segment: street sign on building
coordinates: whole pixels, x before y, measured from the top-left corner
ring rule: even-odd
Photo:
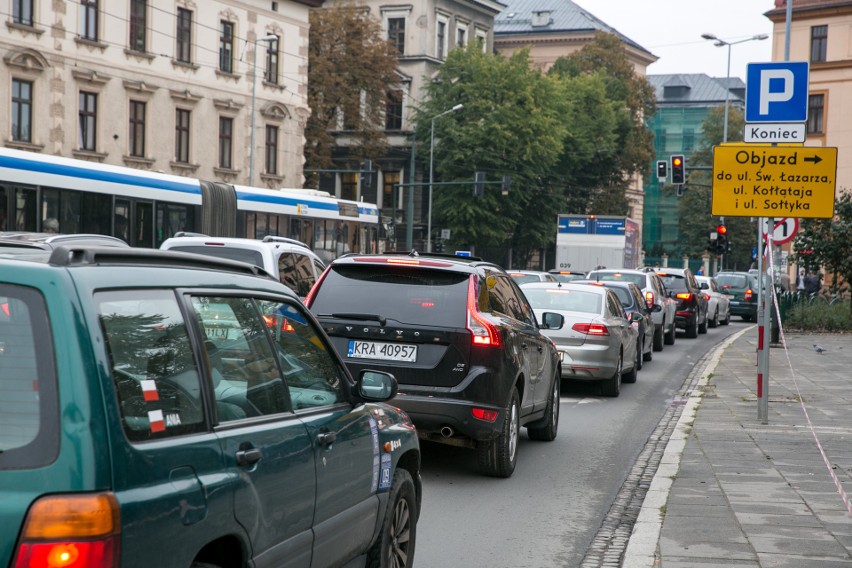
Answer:
[[[775,146],[748,144],[727,144],[714,147],[712,182],[712,216],[827,218],[833,218],[837,163],[837,148],[829,147]]]
[[[809,66],[808,62],[773,62],[769,63],[751,63],[747,65],[747,72],[745,106],[745,123],[781,123],[806,122],[808,109]]]

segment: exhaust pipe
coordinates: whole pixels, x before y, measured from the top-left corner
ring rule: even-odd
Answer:
[[[449,438],[453,436],[454,434],[454,430],[449,426],[445,426],[441,428],[440,432],[441,436],[445,438]]]

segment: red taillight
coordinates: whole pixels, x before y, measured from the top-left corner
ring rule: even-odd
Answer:
[[[323,272],[314,284],[304,300],[304,305],[310,309],[311,304],[322,282],[330,270],[330,266],[328,266]]]
[[[677,299],[682,300],[688,301],[692,299],[692,294],[690,293],[679,293],[675,295]]]
[[[707,294],[703,294],[704,299],[707,301],[711,300],[710,299],[710,296]]]
[[[27,516],[17,550],[14,564],[14,568],[111,568],[119,565],[119,543],[120,523],[118,503],[113,495],[105,493],[88,495],[59,495],[42,498],[34,503]]]
[[[753,292],[751,289],[747,289],[744,294],[744,300],[747,301],[751,301],[753,297]]]
[[[471,411],[473,417],[480,420],[493,423],[499,415],[499,411],[495,410],[475,407],[471,409]]]
[[[594,335],[601,336],[610,335],[607,328],[604,324],[590,323],[577,323],[572,326],[572,330],[588,335]]]
[[[467,329],[472,333],[472,343],[476,345],[496,347],[502,347],[502,343],[500,331],[496,326],[487,320],[478,310],[476,290],[476,276],[471,274],[469,281],[467,309]]]

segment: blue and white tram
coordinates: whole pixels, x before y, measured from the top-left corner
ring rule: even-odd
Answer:
[[[338,199],[325,192],[297,189],[274,190],[199,180],[186,177],[8,149],[0,147],[0,231],[34,231],[57,230],[63,233],[94,233],[112,235],[123,239],[133,246],[156,247],[179,231],[200,232],[211,236],[261,238],[267,235],[285,236],[308,243],[318,254],[329,259],[346,252],[374,252],[378,250],[378,208],[374,204]]]

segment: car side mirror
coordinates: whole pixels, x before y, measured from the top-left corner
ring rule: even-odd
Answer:
[[[630,312],[628,315],[628,320],[632,323],[636,322],[640,322],[643,320],[644,316],[639,312]]]
[[[385,372],[369,370],[363,370],[360,374],[357,386],[358,393],[363,400],[373,402],[383,402],[391,399],[397,394],[398,388],[398,383],[393,375]]]
[[[662,311],[662,306],[658,304],[653,304],[649,306],[649,311],[652,313],[658,312]]]
[[[563,328],[564,322],[564,317],[560,314],[552,312],[544,312],[542,316],[542,322],[541,329],[550,329],[554,330]]]
[[[709,284],[705,282],[701,282],[699,285],[699,288],[703,290],[709,289],[710,288]]]

